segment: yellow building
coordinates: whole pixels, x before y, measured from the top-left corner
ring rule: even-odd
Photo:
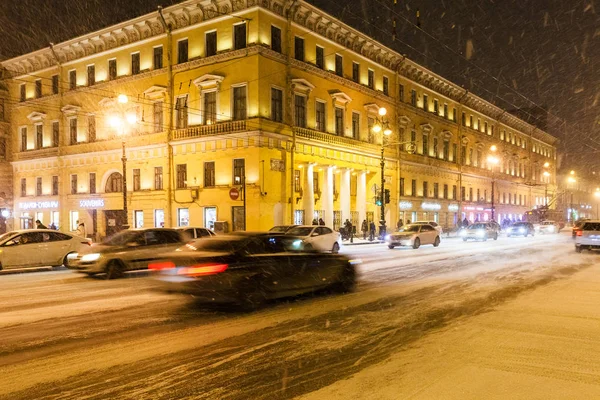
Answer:
[[[85,221],[88,233],[104,237],[123,225],[122,148],[126,153],[127,220],[134,227],[191,225],[233,229],[264,230],[281,223],[309,223],[319,218],[335,228],[348,218],[359,226],[363,220],[378,221],[380,213],[382,157],[383,153],[385,186],[390,192],[384,215],[388,225],[396,226],[397,220],[433,219],[448,227],[465,217],[470,220],[491,218],[493,181],[495,218],[517,218],[542,200],[546,182],[552,183],[555,175],[556,139],[424,68],[303,1],[189,1],[1,63],[12,75],[8,81],[14,200],[14,227],[28,227],[37,219],[65,230],[75,230],[78,220]],[[120,94],[127,95],[127,104],[117,101]],[[492,154],[498,165],[487,162]],[[385,116],[378,115],[381,108],[388,110]],[[386,127],[393,134],[383,138]]]

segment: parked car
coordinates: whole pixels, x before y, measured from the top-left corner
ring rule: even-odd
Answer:
[[[284,234],[297,237],[302,239],[306,249],[312,249],[320,251],[330,251],[335,254],[338,253],[341,247],[341,237],[339,232],[336,232],[325,226],[301,225],[303,226],[297,226],[289,230]]]
[[[443,230],[441,226],[442,225],[440,225],[434,221],[416,221],[412,223],[421,225],[426,224],[433,226],[435,228],[439,235],[441,235],[443,234]]]
[[[279,226],[275,226],[270,229],[269,228],[269,232],[276,233],[285,233],[291,229],[296,227],[300,225],[277,225]]]
[[[159,260],[148,265],[148,269],[158,271],[154,276],[165,291],[192,294],[198,301],[212,303],[236,303],[253,308],[270,299],[292,296],[327,288],[342,292],[350,291],[354,288],[356,276],[355,263],[342,255],[303,251],[300,245],[303,239],[285,235],[264,233],[237,232],[230,235],[224,235],[189,243],[177,251],[166,254]]]
[[[579,230],[577,232],[575,240],[575,251],[580,252],[584,249],[592,250],[600,248],[600,220],[587,220],[582,223]]]
[[[149,261],[157,258],[163,253],[175,250],[185,244],[186,240],[180,232],[174,229],[160,228],[143,228],[145,229],[126,230],[119,233],[98,244],[93,245],[85,251],[78,254],[76,258],[69,261],[68,267],[80,272],[91,275],[105,273],[108,279],[118,278],[123,276],[126,271],[141,269],[146,269]]]
[[[534,226],[528,222],[523,221],[519,222],[514,223],[506,229],[506,233],[508,237],[515,236],[522,236],[527,237],[528,235],[535,236],[535,231]]]
[[[547,220],[549,221],[542,221],[540,224],[539,229],[539,233],[544,234],[550,234],[557,233],[561,230],[559,224],[554,221]]]
[[[489,238],[494,240],[498,240],[498,232],[497,228],[493,223],[489,222],[480,222],[472,224],[465,228],[460,231],[459,234],[463,241],[467,242],[466,241],[470,239],[486,241]]]
[[[8,232],[0,236],[0,270],[5,269],[30,267],[49,266],[56,267],[68,264],[68,255],[77,253],[91,246],[91,240],[68,233],[58,232],[54,230],[42,229],[35,229],[31,230],[20,230]]]
[[[177,227],[179,228],[174,228],[182,234],[185,240],[191,240],[214,236],[217,235],[211,230],[206,228],[200,227]]]
[[[404,225],[399,231],[385,236],[385,240],[389,248],[392,249],[397,246],[411,246],[415,249],[419,248],[422,244],[431,244],[435,247],[439,246],[440,242],[440,235],[434,226],[427,224],[411,224],[407,225]]]

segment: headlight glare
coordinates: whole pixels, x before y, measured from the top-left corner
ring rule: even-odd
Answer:
[[[95,261],[99,259],[101,255],[100,253],[90,253],[92,254],[87,254],[83,256],[82,255],[81,261],[84,262],[90,262]]]

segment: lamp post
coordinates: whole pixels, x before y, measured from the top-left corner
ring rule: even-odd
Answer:
[[[575,222],[574,221],[574,217],[573,200],[573,189],[571,186],[570,201],[570,215],[571,223]],[[575,173],[574,169],[570,171],[570,175],[568,178],[568,183],[572,184],[576,183]]]
[[[487,157],[488,165],[490,165],[492,174],[491,191],[491,220],[494,221],[495,219],[495,203],[494,205],[495,197],[495,173],[494,168],[499,162],[499,158],[495,154],[496,150],[497,152],[497,148],[494,144],[490,148],[491,154]]]
[[[378,111],[379,116],[375,118],[375,123],[372,129],[376,133],[384,132],[383,133],[381,144],[381,158],[380,162],[381,172],[381,179],[380,202],[381,203],[380,210],[380,230],[379,235],[382,240],[385,236],[386,231],[385,210],[385,156],[384,158],[385,142],[384,137],[391,135],[392,131],[389,127],[389,122],[383,118],[387,113],[387,110],[382,106]]]
[[[600,206],[600,188],[596,188],[594,195],[595,196],[597,201],[596,208],[596,219],[600,219],[600,214],[599,210]]]
[[[549,180],[550,174],[547,170],[544,170],[543,175],[545,179],[545,189],[544,204],[546,207],[547,209],[548,203],[548,195],[547,193]],[[543,165],[544,169],[548,168],[550,166],[549,162],[545,162]]]

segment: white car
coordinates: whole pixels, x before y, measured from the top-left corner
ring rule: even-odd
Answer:
[[[443,230],[441,226],[437,223],[434,221],[416,221],[412,223],[414,224],[425,225],[430,225],[434,227],[440,236],[441,235],[443,234]]]
[[[391,249],[397,246],[411,246],[415,249],[419,248],[422,244],[432,244],[434,247],[438,247],[440,243],[440,236],[437,230],[432,225],[426,224],[408,224],[410,225],[405,225],[397,232],[386,235],[385,239],[388,246]]]
[[[341,239],[340,234],[325,226],[317,226],[308,225],[304,226],[298,226],[288,230],[285,234],[290,236],[294,236],[302,239],[304,243],[304,248],[308,249],[310,248],[321,251],[330,251],[335,254],[339,252],[341,245]]]
[[[547,234],[559,233],[560,229],[560,228],[559,224],[554,221],[546,220],[547,221],[542,221],[539,225],[538,233]]]
[[[600,249],[600,220],[592,220],[582,222],[581,229],[576,232],[575,241],[575,251],[580,252],[584,249],[592,250],[593,249]]]
[[[68,265],[68,255],[77,253],[91,246],[91,240],[68,233],[59,232],[54,230],[44,229],[35,229],[33,230],[20,230],[8,232],[0,236],[0,270],[4,269],[47,266],[57,266]]]

